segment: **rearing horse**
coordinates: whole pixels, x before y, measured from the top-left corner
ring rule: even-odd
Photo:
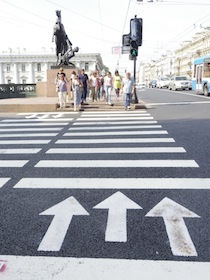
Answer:
[[[61,22],[61,11],[56,10],[57,19],[56,22],[54,26],[53,33],[52,42],[54,41],[54,37],[55,37],[56,51],[57,61],[57,65],[61,64],[63,60],[63,57],[66,52],[72,45],[66,33],[63,25]]]

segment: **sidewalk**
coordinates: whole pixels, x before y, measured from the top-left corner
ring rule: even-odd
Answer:
[[[65,111],[74,111],[73,100],[67,103],[67,107],[63,109],[57,108],[58,101],[58,97],[32,97],[30,98],[16,98],[0,99],[0,113],[10,113],[14,112],[18,113],[23,112],[44,112]],[[112,106],[106,103],[105,101],[101,100],[93,102],[87,98],[87,104],[82,105],[81,110],[89,111],[102,110],[124,110],[124,103],[122,94],[117,102],[115,94],[112,94]],[[145,105],[141,102],[138,104],[131,104],[131,110],[140,109],[145,109]]]

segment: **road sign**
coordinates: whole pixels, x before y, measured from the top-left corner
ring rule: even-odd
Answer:
[[[129,54],[130,52],[130,46],[123,46],[122,49],[122,54]]]
[[[121,54],[121,47],[119,46],[114,46],[116,47],[112,47],[112,54],[117,54],[117,55]]]

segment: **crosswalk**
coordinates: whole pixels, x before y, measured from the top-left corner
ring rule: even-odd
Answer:
[[[195,261],[198,256],[196,249],[182,219],[177,228],[180,217],[175,216],[171,225],[169,217],[165,224],[172,227],[167,232],[172,250],[169,261],[163,257],[158,258],[157,249],[153,260],[150,255],[145,260],[140,249],[136,250],[133,258],[125,257],[116,252],[116,257],[110,256],[109,250],[114,243],[120,243],[119,248],[123,250],[122,243],[128,242],[128,250],[131,255],[135,245],[130,243],[126,228],[126,209],[121,211],[121,205],[128,203],[128,209],[142,210],[148,204],[147,199],[144,207],[131,199],[127,202],[130,191],[134,191],[133,199],[138,191],[146,190],[151,191],[149,195],[156,191],[180,190],[184,191],[202,189],[206,191],[210,189],[210,178],[184,178],[174,175],[174,170],[194,170],[199,168],[199,164],[190,156],[185,148],[176,144],[176,141],[163,125],[157,121],[146,110],[119,112],[121,111],[87,112],[66,114],[45,113],[19,114],[17,118],[4,119],[0,121],[0,190],[10,189],[22,198],[21,191],[26,191],[30,198],[30,193],[38,192],[44,198],[40,200],[41,207],[35,199],[28,204],[41,209],[34,211],[32,217],[40,218],[38,223],[40,230],[38,238],[34,238],[36,230],[36,224],[32,226],[33,234],[30,256],[23,257],[20,253],[0,256],[11,264],[4,275],[6,280],[18,279],[18,275],[28,280],[41,279],[50,279],[51,275],[47,276],[45,267],[52,266],[55,270],[56,279],[61,279],[60,269],[64,260],[66,269],[62,271],[65,279],[74,271],[73,278],[80,279],[80,275],[89,272],[87,280],[93,279],[93,275],[98,275],[98,279],[118,278],[122,262],[129,273],[129,277],[124,279],[138,279],[140,271],[143,279],[150,276],[155,277],[158,270],[162,279],[177,279],[170,276],[173,272],[180,280],[183,274],[186,279],[195,280],[190,273],[194,269],[194,274],[201,269],[209,274],[209,268],[203,263]],[[83,222],[91,218],[99,209],[105,209],[108,213],[106,234],[104,240],[101,236],[96,242],[101,242],[107,252],[107,256],[100,256],[100,247],[96,251],[96,257],[88,256],[87,258],[67,251],[65,258],[55,254],[61,249],[73,216],[82,216],[78,224],[85,230],[85,226],[81,226]],[[173,215],[173,206],[178,209],[179,215],[184,208],[166,197],[164,207],[169,207],[169,213]],[[185,249],[175,250],[177,243],[173,239],[174,227],[185,243]],[[81,206],[90,190],[95,200],[97,195],[92,192],[99,193],[98,201],[92,201],[90,195],[87,205]],[[154,219],[153,208],[144,210],[145,219]],[[91,225],[99,224],[99,232],[103,236],[104,225],[100,225],[100,221],[95,216]],[[180,262],[181,257],[193,257],[195,262]],[[78,246],[80,235],[77,241],[68,240],[67,244],[72,250],[74,243]],[[40,224],[45,215],[51,216],[46,225]],[[108,195],[111,190],[110,206],[108,197],[104,201],[103,191]],[[44,205],[47,194],[48,190],[52,197]],[[166,177],[162,178],[157,176],[160,169]],[[109,263],[105,274],[101,277],[107,263]],[[40,274],[34,271],[36,267],[40,267]],[[116,198],[122,198],[123,203],[117,202]],[[78,201],[73,195],[77,190]],[[79,230],[83,238],[83,246],[86,239]],[[82,268],[81,263],[86,264],[87,268]],[[155,200],[152,207],[160,202]],[[170,251],[165,241],[164,246]],[[85,190],[80,197],[78,193]],[[194,214],[193,218],[201,217]],[[185,235],[181,233],[184,227]],[[147,275],[150,269],[152,275]],[[147,251],[143,246],[143,253]],[[90,243],[95,242],[93,237]],[[142,197],[137,193],[138,199]],[[142,246],[149,244],[143,242]],[[158,209],[156,215],[160,215]],[[155,240],[151,246],[155,246]],[[48,251],[51,257],[47,257]],[[62,192],[61,198],[58,193]],[[125,194],[120,193],[125,190]],[[43,233],[47,226],[47,231]],[[152,252],[151,248],[147,252]],[[76,222],[72,224],[77,226]]]
[[[199,166],[194,159],[185,158],[187,151],[182,147],[176,146],[176,142],[168,133],[146,110],[125,112],[115,111],[73,113],[69,114],[38,114],[34,113],[30,114],[19,114],[18,118],[3,119],[0,123],[0,167],[13,167],[22,168],[37,154],[41,152],[42,156],[34,165],[34,169],[45,168],[47,175],[48,170],[66,168],[129,168],[198,168]],[[18,160],[8,158],[9,154],[12,157],[19,156]],[[96,158],[91,158],[95,155],[101,155]],[[115,159],[116,155],[120,155],[120,158]],[[24,159],[21,159],[21,155],[24,155]],[[162,158],[161,159],[161,155],[166,155]],[[147,156],[152,155],[152,158]]]

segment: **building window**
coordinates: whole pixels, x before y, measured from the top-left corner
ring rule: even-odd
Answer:
[[[26,70],[25,64],[22,64],[21,69],[21,70],[24,74]]]
[[[9,73],[11,72],[11,68],[9,64],[6,66],[6,70],[8,74]]]
[[[7,80],[8,84],[11,84],[11,80],[9,79]]]
[[[43,79],[39,78],[38,77],[37,82],[41,82],[42,80]]]
[[[22,84],[26,84],[26,79],[23,79],[22,82]]]
[[[89,63],[85,63],[85,71],[89,71]]]
[[[41,63],[37,63],[37,72],[41,72]]]

